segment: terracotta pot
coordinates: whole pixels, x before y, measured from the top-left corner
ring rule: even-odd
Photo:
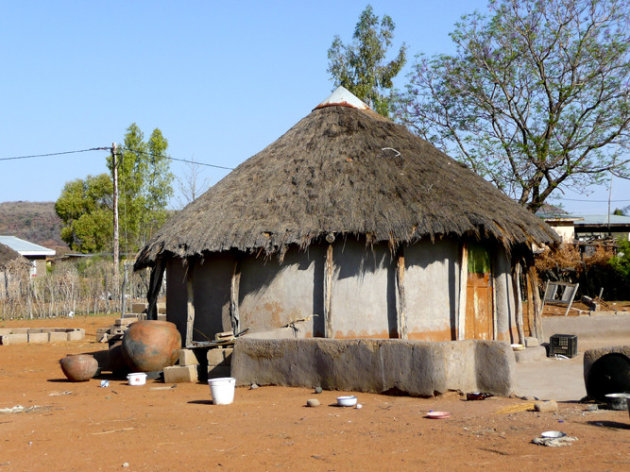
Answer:
[[[63,372],[68,380],[76,382],[89,380],[95,376],[99,368],[97,360],[91,355],[83,354],[77,355],[69,355],[59,361]]]
[[[175,325],[171,322],[151,320],[146,320],[132,323],[123,336],[122,351],[124,358],[132,372],[150,372],[163,370],[164,367],[172,365],[177,361],[178,351],[181,347],[181,337]]]

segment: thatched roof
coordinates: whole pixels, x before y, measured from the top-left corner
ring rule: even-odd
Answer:
[[[295,244],[305,247],[314,239],[333,233],[338,236],[363,235],[372,243],[382,241],[395,245],[425,238],[436,238],[444,236],[494,238],[508,247],[514,244],[555,241],[557,236],[544,222],[510,199],[492,185],[424,140],[368,109],[360,109],[348,100],[325,101],[272,144],[246,161],[171,219],[141,251],[136,261],[136,269],[152,265],[161,256],[186,257],[235,249],[241,251],[282,252],[288,245]]]
[[[18,261],[22,263],[27,264],[28,262],[26,258],[25,258],[16,251],[5,245],[0,243],[0,269],[4,269],[13,261]]]

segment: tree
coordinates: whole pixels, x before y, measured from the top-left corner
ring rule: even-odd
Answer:
[[[399,110],[399,116],[413,130],[466,164],[534,212],[555,192],[563,187],[581,188],[601,182],[607,170],[621,177],[629,178],[628,158],[623,156],[627,146],[630,120],[630,8],[624,0],[490,0],[489,7],[492,16],[488,18],[476,13],[464,16],[451,35],[457,51],[452,55],[442,55],[429,58],[419,56],[411,74],[404,107]]]
[[[121,235],[121,251],[127,253],[136,251],[149,240],[155,230],[161,226],[167,219],[166,205],[173,192],[171,184],[174,177],[170,171],[170,162],[166,152],[168,142],[159,129],[155,129],[147,142],[145,142],[143,133],[136,124],[132,123],[127,130],[119,157],[118,169],[119,187],[119,223]],[[107,162],[110,173],[113,168],[113,163],[110,155]]]
[[[106,174],[101,174],[96,176],[88,176],[85,180],[79,179],[66,183],[60,197],[55,204],[55,211],[65,224],[61,231],[61,237],[73,250],[88,253],[100,252],[111,247],[113,227],[112,214],[113,189],[111,177]]]
[[[344,45],[337,34],[334,39],[332,44],[328,51],[329,66],[328,70],[336,86],[342,85],[383,116],[388,116],[392,105],[395,100],[392,93],[393,84],[392,80],[400,72],[406,61],[406,45],[402,45],[395,58],[388,63],[385,63],[387,52],[392,43],[395,25],[391,18],[385,14],[379,22],[378,16],[374,15],[372,8],[369,4],[361,14],[353,35],[353,45]],[[390,90],[390,96],[385,95],[386,90]]]
[[[169,168],[169,158],[166,154],[168,142],[159,129],[155,129],[146,143],[143,133],[136,124],[132,123],[127,130],[123,146],[118,150],[117,162],[118,166],[120,246],[123,253],[136,252],[166,220],[168,216],[166,208],[169,199],[173,192],[171,184],[173,176]],[[113,160],[109,154],[106,161],[111,174],[102,174],[95,177],[89,176],[84,180],[80,179],[67,183],[55,206],[56,211],[65,224],[61,236],[73,249],[83,252],[98,252],[111,249],[113,238],[113,184],[112,180]]]
[[[176,177],[177,185],[180,195],[178,198],[179,203],[182,208],[189,204],[206,191],[209,186],[209,182],[207,178],[201,178],[201,166],[193,160],[185,163],[186,171],[182,177]]]

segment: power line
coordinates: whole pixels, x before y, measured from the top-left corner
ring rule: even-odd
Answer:
[[[610,200],[599,200],[583,199],[582,199],[561,198],[560,200],[565,201],[588,202],[599,203],[606,203]],[[630,199],[623,199],[619,200],[611,200],[609,201],[612,202],[630,202]]]
[[[48,157],[66,155],[71,154],[88,152],[93,151],[97,151],[110,150],[110,147],[93,147],[95,148],[83,149],[79,150],[67,151],[52,153],[41,154],[29,155],[16,156],[4,157],[0,158],[0,161],[17,160],[34,158],[43,157]]]
[[[202,162],[172,157],[167,155],[157,154],[152,153],[145,151],[137,150],[126,148],[121,147],[120,149],[126,151],[133,152],[137,154],[142,154],[147,155],[153,157],[162,157],[174,161],[189,163],[199,165],[205,166],[227,170],[234,170],[234,168],[206,163]]]
[[[0,158],[0,161],[18,160],[43,157],[50,157],[81,153],[95,151],[111,151],[113,147],[96,147],[92,148],[77,150],[51,153],[27,155],[4,157]],[[172,157],[167,155],[158,155],[149,152],[124,148],[118,148],[120,149],[138,154],[142,154],[154,157],[163,157],[173,161],[175,161],[193,164],[215,168],[226,170],[233,170],[234,168],[206,163],[202,162]]]

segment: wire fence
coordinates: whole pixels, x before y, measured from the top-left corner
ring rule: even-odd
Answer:
[[[29,266],[15,261],[8,263],[0,272],[0,320],[19,318],[51,318],[65,316],[103,314],[120,312],[121,302],[120,289],[115,286],[111,261],[110,260],[67,261],[56,263],[52,269],[34,277],[30,276]],[[123,287],[127,309],[131,310],[131,303],[138,301],[142,302],[146,300],[149,278],[148,271],[134,272],[121,264],[119,280],[128,282]]]

